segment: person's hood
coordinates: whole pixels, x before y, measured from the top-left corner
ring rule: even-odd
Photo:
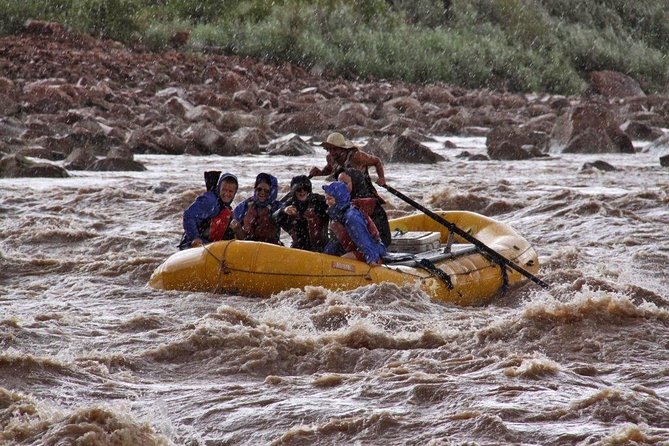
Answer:
[[[258,204],[262,205],[276,201],[278,194],[278,182],[277,178],[272,175],[263,172],[257,175],[254,186],[254,199]],[[264,201],[260,201],[256,192],[255,189],[260,183],[265,183],[270,185],[270,194],[268,199]]]
[[[215,191],[219,198],[220,200],[220,189],[221,185],[224,181],[226,182],[230,182],[230,179],[236,185],[236,189],[235,194],[236,196],[236,192],[238,189],[238,181],[237,177],[233,174],[229,173],[223,173],[219,178],[217,184],[217,186]],[[229,205],[232,201],[232,199],[230,202],[224,203]],[[233,201],[234,199],[234,194],[233,196]]]
[[[336,181],[327,185],[323,185],[323,189],[325,193],[335,198],[336,203],[335,208],[341,208],[351,202],[350,193],[346,185],[342,182]]]
[[[302,187],[306,188],[309,193],[312,193],[312,185],[311,181],[309,177],[305,175],[299,175],[292,178],[291,183],[291,192],[294,194],[297,189]]]

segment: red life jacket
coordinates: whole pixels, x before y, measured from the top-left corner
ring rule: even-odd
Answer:
[[[351,199],[351,203],[361,210],[365,214],[369,216],[373,214],[377,204],[377,198],[371,197],[365,197],[359,198]]]
[[[213,242],[223,240],[225,234],[228,228],[233,215],[232,209],[228,207],[223,207],[218,215],[217,215],[211,219],[209,231],[209,240]]]
[[[364,254],[358,250],[355,244],[348,233],[343,223],[332,221],[330,224],[330,229],[334,233],[345,252],[353,252],[358,260],[364,261]],[[369,215],[362,211],[362,213],[366,221],[368,231],[373,238],[378,241],[380,240],[380,234],[376,226]]]
[[[247,236],[247,240],[257,241],[275,244],[279,244],[280,228],[271,218],[271,213],[270,208],[266,206],[260,207],[256,206],[254,202],[249,202],[247,210],[242,223],[242,227]]]
[[[309,207],[303,214],[307,221],[309,238],[312,249],[320,251],[324,248],[328,241],[328,231],[327,222],[328,220],[318,215],[316,211],[313,207]]]

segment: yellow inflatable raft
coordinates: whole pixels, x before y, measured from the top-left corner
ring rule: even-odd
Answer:
[[[438,233],[439,242],[428,251],[413,254],[391,253],[387,264],[380,266],[370,266],[360,261],[258,242],[244,241],[221,241],[175,253],[160,265],[150,278],[149,285],[154,288],[168,290],[200,291],[268,297],[275,293],[292,288],[302,289],[306,286],[321,286],[334,290],[348,290],[374,283],[389,282],[401,285],[416,283],[433,299],[464,305],[473,305],[487,302],[503,289],[514,286],[527,280],[523,275],[507,267],[503,267],[495,260],[426,215],[416,214],[389,221],[391,229],[395,234],[411,232]],[[475,213],[460,211],[444,211],[437,214],[531,274],[536,274],[539,268],[537,254],[528,242],[507,225]]]

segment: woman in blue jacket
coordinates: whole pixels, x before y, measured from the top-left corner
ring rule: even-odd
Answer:
[[[207,243],[220,240],[229,240],[234,238],[234,234],[230,225],[232,218],[232,211],[231,204],[236,194],[238,187],[238,181],[235,175],[228,173],[222,175],[217,171],[209,171],[204,173],[208,191],[202,194],[184,211],[183,218],[184,233],[178,248],[183,249],[200,246]],[[213,178],[219,175],[218,180]]]
[[[351,203],[350,193],[346,185],[342,182],[337,181],[323,186],[326,196],[326,201],[329,207],[328,214],[332,223],[330,227],[336,237],[327,244],[324,253],[337,255],[344,251],[344,257],[353,257],[372,265],[382,264],[382,258],[386,253],[386,249],[380,239],[379,232],[371,218]]]

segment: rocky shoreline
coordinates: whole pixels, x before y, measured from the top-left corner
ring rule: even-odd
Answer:
[[[63,177],[73,170],[143,170],[145,166],[134,160],[134,154],[234,155],[264,153],[296,156],[313,152],[312,146],[298,135],[312,135],[313,142],[324,140],[326,134],[336,129],[351,138],[369,139],[366,149],[388,162],[434,163],[444,159],[422,144],[436,135],[486,136],[487,156],[472,156],[471,161],[482,159],[513,160],[550,156],[557,153],[636,153],[632,141],[651,141],[643,150],[654,150],[662,167],[669,164],[669,95],[645,95],[635,80],[616,72],[592,72],[588,93],[578,97],[471,90],[440,84],[416,85],[380,80],[347,80],[310,72],[291,65],[270,65],[251,59],[213,54],[177,52],[153,53],[125,47],[117,42],[72,34],[56,23],[29,22],[21,34],[0,38],[0,177],[46,176]],[[31,158],[49,160],[37,163]]]

